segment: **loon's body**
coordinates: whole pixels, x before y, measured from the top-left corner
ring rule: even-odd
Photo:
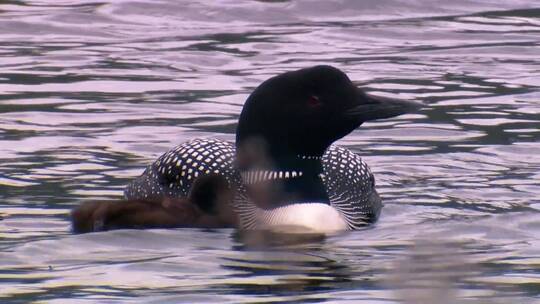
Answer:
[[[238,123],[235,143],[209,139],[197,139],[180,145],[161,156],[126,188],[124,203],[133,213],[123,217],[118,208],[101,208],[101,212],[93,212],[100,207],[93,205],[81,214],[100,215],[85,217],[81,226],[88,227],[105,226],[101,222],[125,223],[128,219],[138,224],[145,221],[147,227],[160,227],[160,218],[153,218],[154,223],[146,223],[148,208],[139,208],[139,201],[151,201],[160,215],[166,214],[169,209],[162,207],[170,199],[185,199],[182,204],[203,212],[197,218],[177,223],[178,228],[202,223],[201,218],[220,218],[216,225],[244,229],[267,229],[284,231],[333,232],[357,228],[377,220],[382,204],[376,191],[373,175],[359,156],[347,149],[331,145],[337,140],[347,135],[366,121],[393,117],[418,109],[418,103],[368,95],[354,85],[344,72],[329,66],[317,66],[284,73],[270,78],[257,87],[245,102]],[[218,176],[222,181],[201,182],[199,186],[191,187],[209,175]],[[214,185],[228,184],[228,191]],[[231,206],[235,217],[227,216]],[[101,225],[91,225],[92,220]]]
[[[287,223],[287,214],[295,214],[293,221],[301,216],[321,226],[321,222],[311,214],[304,215],[298,210],[292,209],[288,210],[281,207],[263,209],[251,204],[244,185],[249,185],[271,180],[276,181],[294,178],[300,175],[302,171],[274,171],[266,170],[246,172],[242,175],[234,166],[236,151],[233,143],[214,139],[196,139],[180,145],[162,155],[125,189],[124,194],[127,200],[166,197],[187,197],[193,183],[198,177],[210,174],[217,174],[223,176],[232,188],[238,190],[232,203],[239,216],[241,226],[245,229],[257,229],[268,225],[277,226]],[[334,208],[337,212],[334,220],[326,223],[325,230],[339,230],[354,229],[376,221],[382,206],[381,201],[374,187],[374,177],[366,163],[358,155],[343,147],[332,145],[326,151],[320,160],[323,166],[323,171],[320,176],[325,189],[329,197],[329,204],[312,201],[302,201],[286,205],[312,204],[303,206],[308,210],[318,208],[328,217]],[[316,231],[314,223],[309,230]],[[277,215],[272,219],[272,211]],[[340,217],[342,223],[337,222]]]

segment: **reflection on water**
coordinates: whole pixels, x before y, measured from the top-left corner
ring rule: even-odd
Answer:
[[[473,303],[536,303],[540,296],[538,224],[540,205],[540,60],[540,6],[526,0],[498,1],[461,0],[457,1],[312,1],[104,1],[66,0],[51,2],[37,1],[2,1],[0,11],[0,301],[25,303],[31,301],[61,302],[68,298],[91,302],[256,303],[266,302]],[[119,231],[71,236],[67,219],[68,210],[82,201],[94,197],[113,198],[120,195],[125,184],[157,156],[177,144],[194,137],[209,136],[232,140],[238,116],[247,94],[262,81],[276,73],[316,64],[331,64],[344,70],[352,79],[372,93],[420,100],[428,106],[418,113],[366,124],[339,142],[364,156],[374,173],[385,205],[380,222],[364,230],[325,238],[283,239],[273,235],[248,235],[229,230],[191,230]]]
[[[527,243],[514,227],[498,229],[490,226],[490,221],[466,224],[452,236],[447,232],[456,227],[455,223],[441,224],[437,231],[426,232],[432,224],[408,225],[407,230],[418,228],[426,233],[422,236],[410,238],[404,237],[418,232],[397,234],[395,226],[386,225],[362,231],[362,235],[350,233],[315,241],[311,240],[257,249],[245,243],[231,230],[216,231],[189,229],[141,231],[118,231],[80,235],[70,235],[23,244],[7,249],[1,255],[3,278],[2,294],[13,299],[29,297],[47,299],[71,297],[87,297],[96,301],[143,298],[155,303],[170,302],[283,302],[376,300],[385,303],[400,300],[410,303],[505,303],[525,293],[524,303],[535,303],[526,299],[537,294],[537,271],[538,242]]]

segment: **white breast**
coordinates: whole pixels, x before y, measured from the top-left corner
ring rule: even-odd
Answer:
[[[327,204],[321,203],[297,203],[273,209],[265,210],[257,208],[255,212],[257,228],[286,233],[317,233],[328,234],[348,230],[349,227],[344,217],[334,208]]]

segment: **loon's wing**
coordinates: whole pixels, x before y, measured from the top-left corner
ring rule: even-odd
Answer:
[[[131,182],[125,189],[124,193],[125,199],[150,199],[164,197],[187,197],[192,185],[196,178],[202,175],[217,174],[225,177],[229,184],[237,183],[239,179],[239,175],[233,168],[235,148],[232,143],[215,139],[196,139],[182,144],[163,154],[152,164],[147,167],[143,174]]]

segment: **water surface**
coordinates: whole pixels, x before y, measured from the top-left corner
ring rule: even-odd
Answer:
[[[84,1],[13,1],[0,3],[0,287],[0,302],[101,303],[131,302],[162,303],[537,303],[540,299],[540,7],[532,1],[459,0],[455,1],[306,1]],[[367,229],[319,239],[262,247],[272,236],[243,235],[233,230],[198,230],[194,229],[127,231],[71,235],[67,213],[73,207],[90,198],[117,198],[125,185],[158,156],[178,144],[198,136],[233,139],[236,122],[245,98],[260,82],[278,73],[317,64],[330,64],[342,69],[359,85],[374,94],[419,100],[427,105],[421,112],[366,124],[339,142],[365,157],[376,177],[378,188],[386,204],[380,222]]]

